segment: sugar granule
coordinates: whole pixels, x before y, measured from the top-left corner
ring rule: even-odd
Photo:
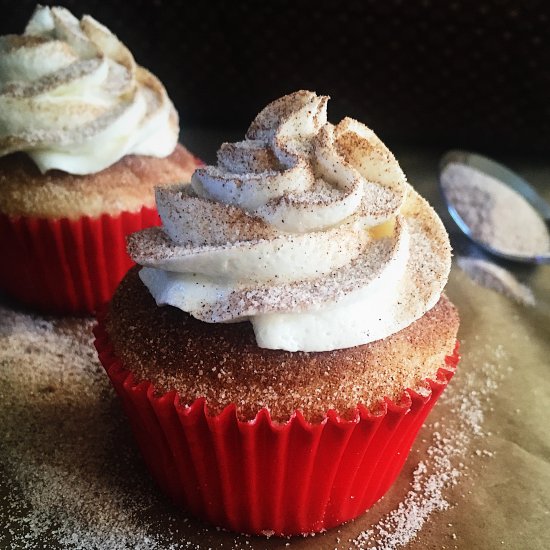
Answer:
[[[461,459],[471,452],[472,445],[487,435],[483,429],[484,416],[492,395],[495,391],[503,374],[499,368],[499,364],[506,354],[501,346],[495,349],[483,348],[483,353],[493,359],[481,364],[480,368],[461,374],[463,379],[459,392],[452,383],[441,398],[441,402],[448,405],[452,414],[445,418],[444,422],[434,424],[431,443],[427,450],[425,459],[420,462],[414,471],[410,489],[403,501],[373,526],[349,542],[356,548],[362,550],[396,550],[405,546],[413,540],[433,513],[449,508],[450,504],[445,497],[445,491],[458,483],[460,477],[465,475],[466,468]],[[483,450],[479,456],[491,457],[493,453]]]
[[[532,290],[528,287],[517,280],[511,272],[489,261],[478,258],[459,256],[457,259],[457,263],[461,270],[465,272],[475,283],[500,293],[524,305],[534,306],[536,302]]]
[[[550,251],[550,235],[543,219],[534,207],[518,193],[498,180],[472,167],[457,163],[451,163],[446,166],[441,175],[441,185],[447,199],[468,227],[473,238],[502,253],[520,256],[533,256]]]
[[[135,476],[127,475],[128,456],[113,456],[113,448],[125,450],[125,446],[113,445],[114,438],[119,438],[117,418],[121,413],[113,407],[113,396],[104,372],[98,363],[92,345],[91,320],[45,320],[0,308],[0,385],[1,389],[0,410],[0,495],[4,496],[0,510],[0,547],[33,549],[46,547],[80,549],[102,548],[115,550],[128,548],[156,550],[159,546],[154,527],[138,520],[137,514],[154,504],[154,487],[147,487],[149,477],[142,472]]]

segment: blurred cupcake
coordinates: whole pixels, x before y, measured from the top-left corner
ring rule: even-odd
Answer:
[[[350,520],[366,510],[386,492],[399,472],[424,419],[453,374],[457,363],[456,341],[459,319],[455,308],[442,292],[450,269],[450,246],[444,227],[434,211],[407,182],[394,157],[370,129],[351,118],[332,126],[326,119],[327,98],[303,90],[270,103],[255,119],[242,142],[221,145],[217,165],[197,169],[189,186],[157,189],[157,204],[164,227],[147,229],[129,237],[129,254],[144,268],[128,272],[96,329],[96,345],[101,360],[124,405],[145,460],[161,487],[175,502],[215,524],[242,532],[287,535],[320,531]]]
[[[177,114],[162,85],[155,76],[136,64],[130,52],[109,30],[89,16],[77,19],[65,8],[37,7],[23,34],[0,37],[0,254],[4,260],[0,269],[0,289],[25,304],[46,311],[64,313],[91,312],[110,298],[115,287],[132,263],[125,250],[125,236],[129,233],[158,223],[154,202],[154,186],[188,181],[197,164],[196,159],[177,142],[179,130]]]

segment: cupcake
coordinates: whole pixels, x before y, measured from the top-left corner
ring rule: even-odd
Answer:
[[[327,98],[304,90],[272,102],[254,119],[243,141],[220,146],[217,165],[197,168],[189,185],[157,189],[156,201],[163,226],[146,229],[129,236],[129,253],[139,265],[128,272],[96,326],[96,344],[101,362],[121,398],[143,456],[157,482],[175,503],[216,525],[241,532],[289,535],[317,532],[350,520],[365,511],[387,491],[402,467],[420,426],[453,374],[458,360],[456,341],[459,319],[455,308],[443,292],[450,268],[451,253],[447,234],[437,215],[409,184],[392,154],[369,128],[349,117],[334,126],[326,121]]]
[[[38,6],[23,34],[0,37],[0,255],[4,260],[0,269],[0,289],[22,303],[45,311],[63,313],[91,312],[108,299],[132,263],[125,250],[125,235],[159,222],[154,203],[154,186],[188,181],[197,164],[196,159],[178,143],[178,116],[160,81],[145,69],[136,64],[130,52],[109,30],[89,16],[77,20],[66,8]]]

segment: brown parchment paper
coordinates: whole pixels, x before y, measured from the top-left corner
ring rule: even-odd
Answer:
[[[511,267],[517,275],[535,291],[537,307],[522,306],[495,292],[475,285],[454,265],[446,291],[459,309],[461,317],[460,335],[462,360],[456,375],[422,429],[401,475],[388,494],[361,518],[337,529],[311,537],[286,539],[247,537],[218,531],[173,510],[151,483],[145,483],[144,488],[154,494],[142,512],[143,522],[153,525],[151,534],[164,540],[159,548],[193,548],[318,549],[373,548],[376,537],[367,542],[359,536],[396,509],[411,489],[414,471],[420,461],[431,461],[428,453],[436,432],[445,437],[452,435],[457,404],[471,392],[472,382],[483,386],[485,367],[491,365],[488,387],[478,396],[482,411],[481,430],[476,436],[468,426],[468,440],[459,457],[452,458],[458,475],[454,483],[441,491],[449,508],[429,514],[422,528],[412,530],[416,535],[405,546],[388,543],[388,536],[382,536],[380,548],[550,549],[550,430],[548,409],[550,405],[550,267],[525,268]],[[106,406],[112,414],[114,427],[104,465],[105,485],[130,486],[137,477],[148,477],[126,426],[116,420],[122,413],[117,399],[109,393]],[[441,211],[441,204],[436,187],[437,152],[410,152],[406,150],[397,154],[411,182]],[[513,167],[524,171],[548,198],[548,191],[543,184],[545,164],[509,159]],[[6,490],[5,485],[0,492],[0,522],[11,514],[10,499],[21,498],[25,488]],[[4,548],[23,548],[24,525],[12,536],[4,535]],[[75,338],[86,338],[81,331],[89,329],[89,323],[68,319],[65,329],[73,332]],[[459,253],[469,253],[472,247],[453,230],[451,239]],[[43,548],[71,547],[61,544],[53,531],[43,536]],[[0,366],[5,375],[8,369],[17,369],[19,359],[11,357],[8,365],[0,356]],[[11,475],[1,462],[3,443],[0,439],[0,479]],[[0,338],[6,337],[11,328],[0,317]],[[36,418],[37,431],[49,417]],[[109,392],[106,386],[97,388],[98,393]],[[125,457],[124,468],[119,467],[121,455]],[[22,405],[31,396],[21,396]],[[95,497],[90,493],[89,498],[92,505]]]

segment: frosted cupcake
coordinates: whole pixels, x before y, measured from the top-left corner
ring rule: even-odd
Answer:
[[[255,119],[242,142],[221,145],[217,165],[196,169],[190,185],[157,190],[157,204],[163,225],[133,234],[129,241],[129,253],[142,268],[129,271],[96,330],[98,354],[123,402],[144,457],[156,479],[173,500],[198,516],[237,531],[286,535],[321,531],[358,516],[383,495],[399,473],[421,424],[455,370],[458,312],[442,292],[450,269],[450,245],[442,223],[426,201],[408,184],[395,158],[369,128],[350,118],[332,126],[326,119],[327,98],[302,90],[271,103]]]
[[[37,7],[23,34],[0,37],[0,254],[4,260],[0,269],[0,289],[28,305],[53,312],[89,312],[110,298],[115,287],[132,263],[125,251],[125,234],[159,223],[154,203],[154,186],[187,181],[197,165],[194,157],[177,142],[179,130],[177,114],[160,81],[145,69],[136,64],[130,52],[109,30],[88,15],[79,20],[64,8]]]

